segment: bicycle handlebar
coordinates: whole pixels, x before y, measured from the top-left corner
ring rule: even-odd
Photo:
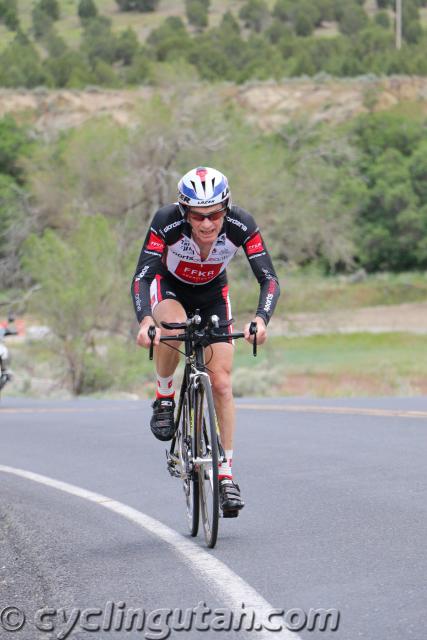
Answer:
[[[237,339],[245,337],[244,332],[236,332],[229,334],[220,334],[213,331],[214,325],[205,329],[207,337],[215,337],[233,339]],[[171,329],[186,329],[193,324],[200,324],[195,322],[191,322],[193,318],[184,323],[161,323],[164,328]],[[249,333],[254,336],[253,347],[253,356],[257,357],[257,322],[251,321],[249,329]],[[150,338],[149,359],[152,361],[153,357],[154,339],[156,334],[156,327],[153,325],[148,328],[148,337]],[[160,338],[160,342],[177,341],[183,341],[188,340],[188,334],[186,333],[173,336],[165,336]],[[232,319],[218,326],[222,327],[228,326],[232,323]]]

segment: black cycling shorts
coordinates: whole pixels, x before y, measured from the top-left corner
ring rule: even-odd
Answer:
[[[198,285],[190,285],[182,283],[172,276],[168,276],[157,274],[153,280],[150,287],[150,298],[152,311],[163,299],[171,299],[176,300],[183,306],[187,316],[191,317],[197,309],[202,319],[202,327],[206,326],[209,319],[212,315],[217,315],[221,324],[233,318],[232,317],[228,285],[224,278],[217,278],[218,281],[208,286]],[[221,342],[232,342],[232,339],[222,338],[211,338],[210,343]],[[221,333],[232,333],[233,329],[232,325],[220,329]]]

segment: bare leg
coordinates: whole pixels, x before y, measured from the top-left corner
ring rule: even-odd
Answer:
[[[233,449],[233,440],[235,424],[235,410],[232,389],[231,375],[234,351],[234,347],[229,343],[222,342],[220,343],[215,343],[205,349],[206,362],[210,361],[208,366],[211,372],[210,375],[214,399],[215,408],[219,423],[222,444],[225,450]]]
[[[172,349],[164,343],[155,348],[156,369],[159,376],[164,377],[172,376],[178,364],[180,355],[176,350]],[[170,322],[185,322],[187,316],[181,304],[174,300],[167,299],[160,302],[155,308],[153,314],[154,319],[159,327],[161,321]],[[176,335],[180,331],[172,331],[162,328],[162,336],[169,335]],[[172,344],[177,348],[182,344],[177,342]]]

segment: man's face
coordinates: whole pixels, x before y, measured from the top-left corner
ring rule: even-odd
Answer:
[[[206,207],[191,207],[188,212],[188,221],[192,228],[192,233],[195,241],[202,244],[206,244],[214,242],[218,236],[223,224],[224,216],[226,212],[226,208],[223,204]]]

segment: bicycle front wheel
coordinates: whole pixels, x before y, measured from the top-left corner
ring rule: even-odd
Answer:
[[[219,517],[219,492],[218,469],[218,441],[215,410],[210,382],[206,376],[202,375],[199,379],[198,387],[195,394],[195,444],[196,458],[195,463],[198,470],[200,499],[200,507],[206,543],[209,548],[213,548],[217,541]]]
[[[188,393],[184,392],[182,408],[179,428],[177,432],[177,439],[184,493],[186,501],[186,508],[187,520],[191,536],[194,537],[198,534],[199,520],[199,480],[198,475],[194,467],[193,458],[195,454],[194,443],[195,439],[194,437],[193,410],[189,402]]]

